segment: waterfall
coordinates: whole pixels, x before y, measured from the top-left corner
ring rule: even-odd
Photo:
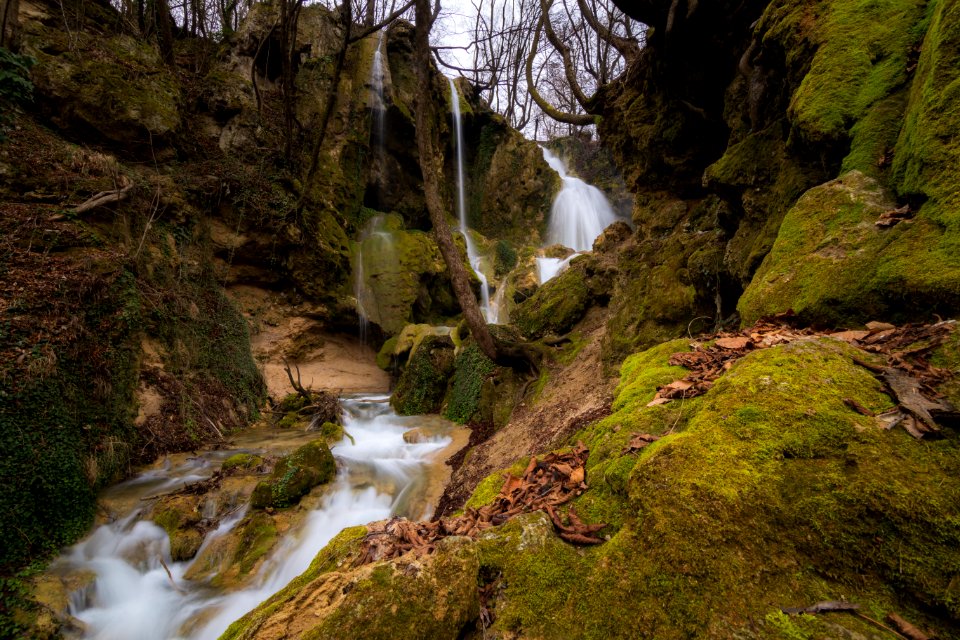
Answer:
[[[464,186],[462,125],[458,93],[453,79],[448,79],[451,93],[451,108],[454,126],[457,161],[457,204],[459,223],[459,230],[465,238],[469,264],[481,283],[481,311],[487,323],[496,323],[497,319],[491,307],[488,281],[481,268],[481,260],[476,251],[470,236],[467,223]]]
[[[373,123],[372,131],[374,142],[379,148],[382,154],[385,135],[385,123],[386,105],[384,97],[384,76],[385,70],[382,50],[385,32],[381,29],[377,46],[373,56],[370,84],[373,91],[373,97],[371,104]]]
[[[557,172],[562,181],[562,188],[553,202],[547,234],[547,245],[559,244],[570,248],[579,253],[591,250],[593,243],[606,227],[616,221],[617,217],[603,194],[600,190],[578,178],[568,175],[565,163],[546,148],[542,146],[543,156],[548,165]],[[550,258],[537,258],[537,264],[541,284],[558,274],[573,256],[564,259]]]
[[[367,282],[367,278],[376,278],[385,268],[394,270],[398,269],[398,260],[395,237],[386,224],[385,216],[377,214],[366,223],[355,245],[354,264],[354,289],[361,341],[365,343],[370,319],[379,324],[382,320],[377,302],[377,294],[373,287]],[[366,265],[371,266],[370,273],[367,273]]]
[[[122,519],[98,527],[89,537],[68,550],[50,567],[59,574],[95,574],[95,582],[71,594],[70,613],[84,624],[82,638],[102,640],[212,640],[220,636],[229,624],[274,594],[307,569],[318,552],[344,528],[398,515],[415,519],[430,518],[431,506],[423,502],[431,487],[430,466],[439,452],[451,443],[452,424],[435,416],[398,417],[391,409],[385,396],[351,398],[344,402],[344,427],[353,437],[353,443],[345,439],[331,447],[338,460],[338,476],[297,529],[289,532],[274,548],[249,586],[239,591],[222,591],[211,585],[184,579],[191,562],[172,562],[166,531],[142,518],[142,496],[155,495],[208,477],[230,452],[209,452],[161,470],[152,470],[109,490],[127,496],[133,507]],[[215,537],[224,535],[245,515],[243,510],[224,519],[218,529],[206,535],[204,547]],[[405,442],[403,433],[415,427],[428,435],[416,443]],[[300,430],[272,437],[288,438],[293,447],[308,435]]]

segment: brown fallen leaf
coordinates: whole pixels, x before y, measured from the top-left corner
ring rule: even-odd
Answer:
[[[869,336],[871,332],[868,330],[848,330],[835,333],[829,334],[830,337],[852,343],[857,342]]]
[[[644,433],[642,434],[634,434],[622,451],[623,454],[629,454],[641,450],[653,442],[659,440],[659,437],[651,434]]]
[[[875,334],[883,331],[887,331],[896,329],[895,325],[889,323],[877,321],[872,321],[865,324],[870,334]]]
[[[668,403],[672,400],[671,399],[657,396],[646,405],[648,407],[656,406]]]
[[[716,340],[714,344],[719,347],[732,350],[743,349],[752,344],[751,338],[742,336],[736,337],[720,338]]]

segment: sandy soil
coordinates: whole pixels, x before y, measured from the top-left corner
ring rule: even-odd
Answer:
[[[276,400],[294,391],[284,369],[284,359],[299,368],[301,382],[305,387],[316,390],[322,389],[338,393],[387,393],[390,387],[390,376],[377,367],[375,361],[376,354],[371,347],[361,344],[356,337],[326,332],[317,317],[321,311],[308,305],[290,305],[275,293],[249,286],[236,286],[229,292],[252,322],[251,343],[252,352],[264,376],[269,395]]]
[[[478,483],[492,472],[508,467],[519,457],[547,451],[565,444],[567,439],[585,425],[609,414],[618,377],[605,376],[600,358],[600,343],[604,332],[605,310],[592,308],[577,329],[588,342],[570,365],[548,364],[549,379],[545,389],[535,403],[524,401],[516,407],[509,423],[485,441],[474,448],[466,463],[454,472],[437,514],[446,515],[461,507]]]

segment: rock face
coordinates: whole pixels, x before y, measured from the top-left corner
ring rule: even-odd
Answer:
[[[723,4],[696,7],[666,30],[666,13],[633,8],[657,23],[647,47],[620,78],[603,89],[599,98],[601,139],[617,161],[635,198],[633,216],[637,231],[623,252],[605,346],[607,362],[615,362],[633,350],[685,332],[688,324],[707,326],[737,319],[737,308],[748,322],[760,314],[804,307],[811,318],[842,324],[867,320],[879,313],[903,320],[956,312],[959,279],[955,254],[947,251],[955,231],[947,215],[957,191],[944,186],[955,174],[957,148],[937,132],[956,125],[956,110],[945,106],[956,72],[949,44],[956,31],[950,1],[928,6],[911,0],[891,1],[881,7],[853,2],[747,3],[725,17]],[[801,211],[857,170],[885,193],[890,209],[908,205],[913,221],[876,235],[871,230],[837,229],[837,243],[857,245],[854,252],[830,254],[837,274],[867,268],[866,301],[859,309],[850,290],[845,309],[825,314],[811,311],[808,287],[785,284],[785,252],[796,238]],[[778,289],[770,289],[774,270],[784,277]],[[830,227],[830,214],[821,210],[816,217]],[[757,302],[767,293],[775,293],[775,301]],[[843,228],[846,207],[836,223]]]

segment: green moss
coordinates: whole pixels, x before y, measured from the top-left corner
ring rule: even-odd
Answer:
[[[919,0],[882,0],[870,3],[847,0],[828,4],[820,29],[820,44],[808,72],[792,97],[789,111],[793,124],[805,139],[812,143],[833,143],[848,140],[851,127],[907,79],[906,67],[910,48],[915,38],[913,27],[921,19],[925,3]],[[858,139],[858,146],[877,146]],[[854,154],[863,155],[863,149],[855,149]]]
[[[839,326],[885,317],[902,320],[917,318],[926,319],[931,312],[953,309],[960,305],[960,257],[953,253],[953,245],[960,237],[939,228],[923,217],[887,230],[880,229],[872,223],[884,212],[896,206],[876,181],[857,172],[852,172],[836,180],[807,191],[785,218],[774,246],[740,300],[738,308],[745,323],[749,324],[760,316],[792,309],[807,321]]]
[[[332,422],[325,422],[320,428],[320,433],[326,441],[330,444],[338,442],[344,437],[344,430],[343,426]]]
[[[397,337],[395,336],[385,341],[378,353],[376,357],[376,362],[378,367],[386,371],[389,371],[393,365],[394,352],[397,345]]]
[[[474,490],[465,504],[465,508],[479,508],[487,505],[493,502],[494,498],[500,493],[508,474],[517,477],[522,477],[530,458],[525,457],[517,460],[509,469],[495,472],[489,475],[480,482]]]
[[[470,422],[474,417],[479,407],[483,385],[486,379],[494,370],[495,365],[483,353],[474,341],[461,350],[456,358],[452,385],[447,400],[447,404],[443,414],[445,418],[463,424]]]
[[[841,628],[860,633],[870,630],[856,619],[831,618],[830,624],[770,614],[771,606],[793,606],[843,596],[881,611],[897,609],[921,621],[924,616],[893,594],[896,589],[929,606],[947,607],[949,620],[960,620],[953,579],[960,569],[956,439],[919,444],[901,431],[886,432],[845,405],[850,397],[878,412],[893,404],[870,373],[852,364],[855,349],[827,339],[755,352],[733,366],[703,398],[646,408],[655,388],[684,372],[665,363],[671,352],[685,348],[680,340],[625,360],[614,414],[576,434],[592,448],[587,471],[591,489],[574,503],[587,522],[608,522],[609,543],[579,551],[559,541],[541,515],[524,516],[481,537],[481,575],[496,575],[500,581],[493,632],[539,637],[729,637],[748,627],[759,629],[760,637],[836,636]],[[636,454],[622,454],[623,443],[635,432],[670,434]],[[477,502],[485,501],[503,475],[490,476],[477,491]]]
[[[304,638],[342,638],[345,628],[356,638],[390,638],[399,634],[405,637],[442,638],[453,637],[479,613],[476,589],[479,567],[477,551],[463,540],[443,540],[434,553],[417,560],[410,571],[391,563],[382,563],[351,569],[346,560],[366,531],[365,526],[343,531],[322,551],[308,570],[284,589],[235,623],[221,636],[225,640],[253,638],[264,625],[302,613],[296,596],[304,589],[333,587],[337,592],[329,602],[337,606],[316,609],[309,619],[301,617],[298,622],[305,622]]]
[[[446,390],[448,379],[453,370],[454,361],[452,341],[446,336],[426,335],[422,339],[418,347],[410,357],[391,396],[391,405],[402,415],[419,415],[438,412]]]
[[[548,333],[561,334],[566,333],[582,318],[586,311],[591,298],[584,271],[572,264],[569,268],[537,289],[533,296],[519,304],[512,313],[512,321],[527,338],[538,338]]]
[[[221,466],[221,470],[225,472],[237,470],[248,470],[257,467],[263,463],[263,458],[257,455],[248,453],[238,453],[226,459]]]
[[[245,517],[243,521],[237,525],[239,539],[239,543],[234,561],[238,568],[240,575],[247,575],[257,564],[274,546],[278,538],[276,526],[271,515],[258,511],[254,511]]]
[[[330,481],[336,473],[336,463],[325,441],[318,440],[302,446],[293,453],[278,461],[269,480],[259,482],[252,493],[250,503],[253,508],[261,509],[269,507],[279,508],[293,506],[314,487]]]

